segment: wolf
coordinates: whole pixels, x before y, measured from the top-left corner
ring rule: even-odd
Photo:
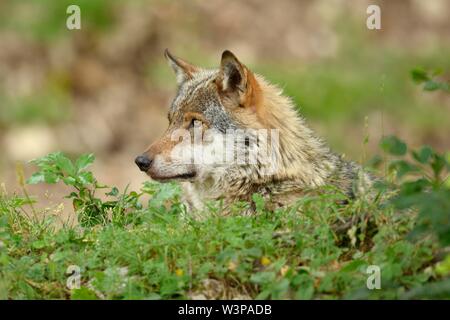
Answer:
[[[184,200],[189,210],[202,210],[207,202],[213,200],[222,200],[225,215],[233,203],[240,201],[252,202],[252,194],[259,193],[266,201],[266,206],[272,209],[289,205],[306,195],[324,186],[332,186],[350,199],[366,192],[371,187],[373,179],[356,163],[344,160],[342,156],[335,153],[309,128],[291,99],[283,95],[282,90],[248,68],[229,49],[222,53],[219,69],[206,69],[192,64],[173,55],[166,49],[164,55],[176,76],[178,88],[168,112],[169,125],[162,137],[151,144],[146,151],[134,159],[137,166],[154,180],[162,182],[179,181],[182,187]],[[250,214],[255,211],[252,206],[242,214]],[[207,157],[199,157],[201,153]]]

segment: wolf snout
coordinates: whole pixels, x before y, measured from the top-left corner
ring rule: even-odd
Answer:
[[[142,155],[140,155],[136,157],[135,162],[141,171],[146,172],[148,171],[151,166],[152,162],[152,158],[151,160],[148,156]]]

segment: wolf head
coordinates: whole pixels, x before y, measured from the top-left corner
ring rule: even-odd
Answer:
[[[237,199],[248,199],[255,192],[279,195],[278,201],[283,204],[286,200],[283,195],[292,194],[327,184],[332,184],[349,194],[352,192],[352,185],[358,166],[344,160],[333,152],[307,126],[290,99],[284,96],[279,88],[266,82],[262,77],[253,73],[229,51],[223,52],[219,68],[214,70],[203,69],[173,56],[166,49],[165,56],[176,75],[178,86],[178,91],[168,111],[169,126],[163,136],[148,147],[144,153],[136,158],[135,163],[153,179],[158,181],[181,180],[188,197],[188,203],[200,209],[199,201],[211,199],[228,198],[230,203]]]
[[[229,51],[223,51],[219,69],[212,70],[200,68],[174,56],[166,49],[165,56],[176,75],[178,90],[168,111],[169,126],[161,138],[151,144],[143,154],[137,157],[135,161],[139,168],[157,181],[176,180],[202,180],[212,177],[221,179],[239,169],[241,178],[243,169],[251,171],[251,167],[261,167],[261,149],[266,146],[269,139],[260,129],[268,129],[263,108],[263,96],[260,83],[256,76]]]

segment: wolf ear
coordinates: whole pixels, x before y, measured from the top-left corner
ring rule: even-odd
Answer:
[[[234,92],[238,91],[243,93],[245,91],[246,83],[246,69],[244,65],[242,65],[233,53],[227,50],[222,53],[220,72],[220,83],[222,91],[227,92]]]
[[[240,106],[243,107],[247,107],[254,111],[256,111],[261,103],[261,92],[260,87],[255,77],[251,71],[237,59],[235,55],[227,50],[223,52],[221,60],[221,65],[217,84],[222,94],[229,98]]]
[[[177,80],[177,83],[180,84],[185,81],[192,78],[193,74],[198,71],[198,68],[183,60],[174,56],[170,53],[168,49],[165,49],[164,54],[169,64],[175,72]]]

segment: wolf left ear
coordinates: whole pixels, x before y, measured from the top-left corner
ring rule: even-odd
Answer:
[[[174,56],[170,53],[168,49],[165,49],[164,55],[167,60],[174,71],[176,75],[178,85],[185,81],[192,78],[193,74],[198,71],[197,67],[181,59]]]
[[[253,73],[244,65],[240,62],[232,52],[227,50],[222,53],[220,72],[219,71],[218,84],[220,90],[224,95],[233,100],[242,107],[249,107],[255,112],[261,102],[261,93],[259,85]]]

